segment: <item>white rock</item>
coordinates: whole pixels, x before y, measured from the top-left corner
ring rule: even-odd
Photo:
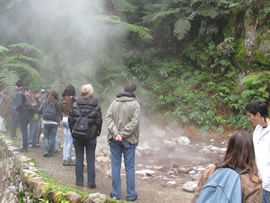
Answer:
[[[198,182],[199,181],[190,181],[186,182],[183,186],[183,190],[189,192],[194,192],[197,186]]]
[[[135,174],[142,175],[152,175],[156,172],[155,171],[147,169],[143,170],[140,170],[135,172]]]
[[[174,185],[176,184],[176,181],[168,181],[167,184]]]
[[[177,139],[177,143],[181,145],[189,145],[190,143],[190,139],[184,136],[182,136]]]

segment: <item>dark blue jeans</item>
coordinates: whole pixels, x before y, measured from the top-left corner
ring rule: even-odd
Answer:
[[[48,153],[49,155],[53,155],[55,142],[55,138],[57,133],[58,125],[59,124],[44,124],[44,153]]]
[[[16,137],[16,131],[19,125],[19,113],[11,113],[11,117],[10,132],[10,136],[13,137],[11,138]]]
[[[111,155],[112,178],[112,196],[117,198],[120,199],[121,197],[121,180],[120,173],[121,167],[122,153],[124,156],[124,160],[126,175],[126,180],[127,194],[126,196],[127,200],[132,200],[136,198],[137,194],[135,190],[135,149],[136,149],[135,145],[131,144],[128,142],[124,140],[121,142],[113,141],[113,140],[109,143],[110,147]]]
[[[76,177],[76,184],[79,185],[83,185],[84,179],[83,172],[84,150],[85,148],[86,152],[87,167],[88,181],[88,185],[93,184],[95,184],[95,156],[96,142],[96,138],[83,142],[78,141],[74,139],[73,144],[74,142],[76,161],[75,171]]]
[[[27,150],[28,148],[28,131],[27,127],[33,116],[33,113],[29,111],[22,111],[24,112],[20,112],[19,117],[19,122],[23,138],[22,143],[23,148]]]
[[[263,198],[262,203],[270,203],[270,192],[265,190],[263,190]]]
[[[28,143],[33,145],[34,147],[37,144],[38,140],[38,138],[40,130],[40,120],[31,120],[30,123],[29,134],[29,138]]]

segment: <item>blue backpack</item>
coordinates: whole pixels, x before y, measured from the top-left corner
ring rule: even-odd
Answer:
[[[238,168],[219,168],[212,174],[203,186],[200,192],[195,201],[195,203],[241,203],[242,201],[242,190],[240,177],[240,173],[245,174],[243,173],[248,173],[248,171],[243,172],[243,170]]]
[[[44,104],[43,108],[42,109],[42,118],[45,120],[53,121],[57,121],[58,116],[56,108],[56,105],[51,105],[49,102],[48,104]]]

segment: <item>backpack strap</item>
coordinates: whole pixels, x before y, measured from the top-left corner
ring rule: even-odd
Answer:
[[[84,116],[83,115],[81,111],[77,102],[74,104],[77,106],[79,114],[80,117]],[[73,105],[72,104],[72,106],[73,106]]]
[[[249,174],[250,172],[250,170],[245,170],[240,168],[233,165],[232,166],[226,165],[222,168],[229,168],[233,170],[239,174],[240,175],[245,174]],[[216,163],[215,165],[218,167],[219,166],[223,164],[224,163]]]

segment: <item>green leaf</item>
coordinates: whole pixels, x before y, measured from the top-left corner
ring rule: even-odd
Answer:
[[[0,46],[0,54],[6,52],[10,51],[8,50],[10,49],[5,48],[7,47]]]
[[[179,18],[174,25],[174,36],[176,36],[178,40],[182,40],[190,29],[191,25],[189,21],[189,20],[183,18]]]
[[[215,18],[217,17],[219,13],[218,12],[212,5],[208,4],[202,4],[197,10],[198,13],[203,16],[208,16],[214,19]]]
[[[126,0],[113,0],[114,7],[118,10],[122,12],[130,12],[132,13],[136,11],[137,9],[137,7],[130,3]]]

